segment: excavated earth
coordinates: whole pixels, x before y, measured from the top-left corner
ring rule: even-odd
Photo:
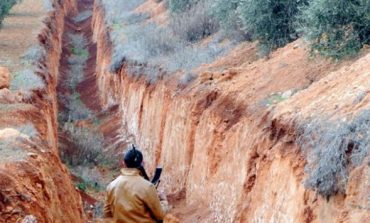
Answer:
[[[88,38],[89,57],[82,81],[77,88],[83,102],[99,116],[104,118],[99,127],[107,142],[121,148],[132,142],[138,144],[145,154],[147,171],[151,173],[158,164],[165,167],[161,186],[167,192],[172,209],[171,213],[183,222],[323,222],[327,223],[348,222],[370,222],[370,166],[368,157],[361,166],[350,169],[347,188],[344,194],[338,194],[327,199],[304,187],[306,159],[297,141],[300,124],[309,119],[328,117],[339,119],[368,110],[370,106],[370,54],[365,51],[358,57],[338,64],[321,58],[311,59],[304,41],[300,40],[276,51],[268,58],[257,58],[255,44],[244,43],[223,58],[197,69],[198,77],[186,86],[180,85],[176,74],[150,84],[142,78],[133,78],[125,71],[125,65],[115,74],[108,72],[112,49],[108,29],[104,21],[104,11],[97,1],[55,1],[53,12],[39,11],[38,27],[24,30],[26,37],[38,31],[39,35],[23,46],[23,50],[37,41],[45,48],[47,55],[37,62],[41,76],[46,85],[45,89],[35,90],[29,96],[8,89],[6,69],[0,69],[0,144],[0,222],[26,222],[30,219],[35,219],[39,222],[86,222],[81,195],[74,187],[69,173],[58,157],[58,130],[57,113],[63,106],[57,99],[57,95],[66,90],[59,83],[65,79],[66,59],[70,53],[65,45],[67,32],[82,33]],[[93,8],[93,17],[79,24],[71,22],[70,18],[87,8]],[[0,31],[0,54],[10,47],[2,44],[6,37],[5,32],[11,32],[11,16]],[[25,0],[13,10],[15,17],[29,6],[33,0]],[[21,130],[28,124],[34,126],[36,134]],[[149,10],[157,4],[154,0],[145,5],[140,10]],[[18,67],[9,67],[12,74]],[[22,53],[20,49],[15,58]]]
[[[42,1],[25,0],[14,8],[12,13],[5,21],[3,27],[0,31],[0,45],[2,66],[7,66],[12,76],[20,70],[23,66],[21,57],[29,47],[39,44],[46,49],[46,54],[38,61],[32,61],[37,67],[37,73],[46,84],[44,88],[35,90],[28,94],[8,89],[9,83],[0,89],[0,137],[1,141],[0,152],[0,222],[8,223],[23,222],[84,222],[85,216],[83,211],[81,199],[70,179],[68,171],[61,162],[58,155],[57,128],[57,112],[56,87],[59,63],[61,55],[61,37],[64,30],[64,17],[76,10],[75,2],[67,0],[63,5],[55,3],[55,11],[48,12],[43,9]]]

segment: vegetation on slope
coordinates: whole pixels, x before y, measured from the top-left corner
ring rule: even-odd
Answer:
[[[1,25],[1,24],[4,18],[9,12],[12,7],[17,3],[17,0],[1,0],[0,3],[0,27]]]
[[[365,44],[370,44],[370,0],[312,0],[309,5],[302,8],[302,12],[298,18],[298,30],[311,42],[311,46],[313,51],[328,57],[339,58],[356,55]]]
[[[168,0],[168,6],[169,10],[173,13],[176,13],[183,12],[190,9],[191,8],[199,2],[199,0],[180,0],[182,1],[176,0]]]
[[[278,0],[274,1],[266,0],[252,0],[250,1],[241,1],[239,8],[240,17],[243,25],[243,29],[251,34],[254,40],[258,40],[262,51],[268,53],[276,48],[281,47],[298,38],[298,34],[294,27],[294,23],[296,16],[299,12],[299,7],[308,3],[306,0]]]
[[[129,74],[137,76],[144,75],[149,82],[153,82],[161,78],[165,75],[175,73],[179,71],[183,73],[187,77],[191,76],[191,70],[197,67],[204,63],[210,63],[233,47],[236,42],[223,42],[224,38],[220,35],[216,34],[219,29],[218,23],[209,12],[210,2],[206,1],[200,1],[193,6],[187,6],[186,10],[174,10],[170,15],[168,24],[162,25],[149,21],[150,16],[145,13],[135,13],[134,10],[145,1],[137,1],[133,0],[127,1],[123,4],[120,2],[110,0],[106,1],[101,1],[106,13],[106,22],[108,26],[112,27],[111,38],[114,47],[113,51],[111,69],[114,72],[118,70],[124,61],[129,70]],[[206,44],[202,41],[209,37],[211,37]],[[190,81],[191,78],[184,78]]]
[[[235,20],[242,25],[244,31],[250,34],[254,40],[258,41],[262,50],[267,53],[296,39],[300,36],[305,37],[310,43],[312,52],[337,59],[343,57],[356,55],[363,46],[370,43],[369,15],[370,11],[370,0],[352,0],[348,1],[344,0],[337,1],[329,0],[279,0],[275,1],[257,0],[235,0],[231,1],[221,0],[215,0],[215,16],[223,23]]]
[[[370,110],[365,110],[352,120],[346,121],[335,120],[330,122],[324,120],[313,120],[303,127],[303,131],[300,137],[299,141],[302,147],[307,154],[308,165],[306,166],[306,170],[308,177],[305,182],[306,186],[316,191],[325,197],[329,197],[338,193],[344,193],[348,179],[349,169],[353,167],[360,166],[369,154],[370,141],[369,137],[370,131]]]
[[[262,53],[266,54],[293,41],[302,36],[310,42],[312,52],[337,59],[343,57],[356,55],[364,45],[369,44],[370,28],[370,0],[333,1],[329,0],[279,0],[275,1],[259,0],[169,0],[163,1],[169,11],[169,24],[161,25],[149,21],[150,15],[143,13],[134,13],[135,9],[146,1],[142,0],[131,0],[123,2],[108,0],[101,2],[107,14],[107,25],[113,28],[111,35],[114,48],[111,71],[117,71],[124,60],[133,75],[146,75],[151,82],[161,78],[165,74],[180,71],[186,74],[190,74],[192,69],[204,63],[210,63],[219,56],[224,54],[238,42],[252,39],[258,42]],[[224,44],[226,39],[231,40],[228,44]],[[202,44],[204,39],[207,39],[207,44]]]

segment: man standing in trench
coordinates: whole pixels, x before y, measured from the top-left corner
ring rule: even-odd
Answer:
[[[107,197],[104,209],[104,217],[110,219],[112,223],[151,223],[162,222],[166,212],[163,209],[155,186],[150,182],[144,179],[140,170],[142,168],[143,160],[143,154],[133,146],[133,147],[123,154],[123,158],[122,165],[124,166],[121,171],[121,175],[108,185],[107,190]]]

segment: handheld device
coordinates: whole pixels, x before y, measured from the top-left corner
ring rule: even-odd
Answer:
[[[160,183],[160,179],[162,171],[162,168],[161,167],[157,167],[155,171],[154,175],[151,181],[154,185],[158,185]]]

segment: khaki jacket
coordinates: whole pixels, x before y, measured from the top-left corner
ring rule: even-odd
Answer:
[[[154,223],[163,220],[165,214],[161,206],[159,198],[156,189],[153,184],[146,180],[140,175],[140,171],[136,169],[125,168],[121,170],[121,175],[107,186],[107,198],[104,210],[104,217],[112,219],[111,222],[116,223]]]

